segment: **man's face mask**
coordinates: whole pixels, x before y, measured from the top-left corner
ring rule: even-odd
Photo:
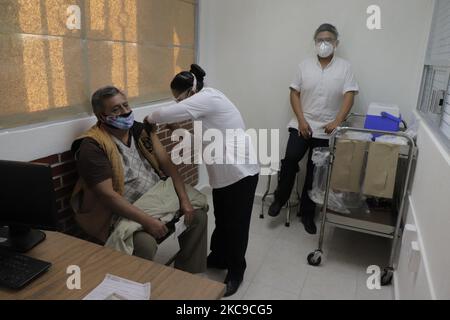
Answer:
[[[119,116],[115,116],[111,115],[106,117],[105,123],[117,129],[126,130],[128,130],[133,126],[134,122],[134,115],[132,111],[131,112]]]
[[[331,43],[327,41],[321,41],[320,43],[316,44],[316,52],[318,56],[322,58],[326,58],[330,56],[334,53],[335,49],[335,48],[332,43]]]

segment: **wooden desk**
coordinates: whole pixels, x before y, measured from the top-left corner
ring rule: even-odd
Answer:
[[[97,286],[101,283],[107,273],[142,283],[151,282],[151,300],[206,300],[219,299],[223,296],[225,289],[224,284],[207,279],[136,257],[127,255],[101,246],[59,233],[47,232],[47,239],[27,254],[32,257],[53,263],[49,271],[20,291],[12,291],[0,288],[0,299],[62,300],[77,300],[82,299]],[[70,275],[66,273],[67,267],[75,264],[81,268],[81,290],[69,290],[65,284]]]

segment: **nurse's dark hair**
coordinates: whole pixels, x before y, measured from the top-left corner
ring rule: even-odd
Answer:
[[[328,23],[323,23],[325,24],[320,25],[318,29],[316,31],[314,35],[314,40],[316,39],[319,33],[324,32],[329,32],[335,35],[336,40],[339,39],[339,33],[336,28],[336,27]]]
[[[94,114],[97,114],[103,111],[104,106],[103,104],[104,100],[115,96],[119,94],[123,95],[125,98],[125,93],[123,92],[119,89],[113,86],[106,86],[97,90],[92,96],[91,101],[92,107]]]
[[[204,85],[204,79],[206,75],[205,71],[197,64],[192,64],[190,71],[184,71],[180,73],[175,76],[171,83],[171,89],[179,92],[183,92],[193,87],[194,83],[194,74],[197,80],[197,84],[196,91],[198,92],[203,89]]]

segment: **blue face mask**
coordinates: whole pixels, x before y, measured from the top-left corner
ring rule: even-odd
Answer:
[[[134,122],[134,116],[133,112],[129,112],[131,113],[120,116],[107,116],[105,122],[106,124],[118,129],[124,130],[128,130],[133,126]]]

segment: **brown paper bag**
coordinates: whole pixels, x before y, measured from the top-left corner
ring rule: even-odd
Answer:
[[[366,175],[364,183],[364,194],[366,195],[384,198],[392,199],[395,185],[400,146],[391,144],[373,142],[370,146],[366,170]]]
[[[368,142],[363,141],[340,139],[336,145],[336,150],[331,181],[331,188],[339,191],[359,193],[361,188],[361,178],[366,148]]]

